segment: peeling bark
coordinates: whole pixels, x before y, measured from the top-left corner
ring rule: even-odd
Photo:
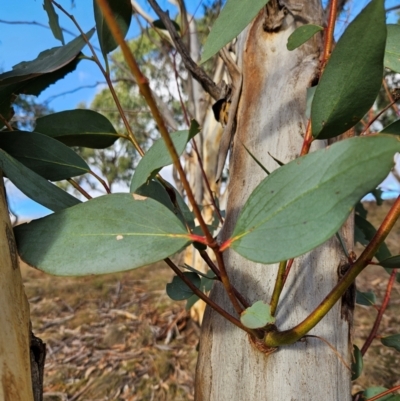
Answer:
[[[296,27],[305,22],[321,24],[323,11],[319,0],[303,1],[303,9],[296,14],[287,13],[280,28],[271,33],[264,29],[266,15],[264,9],[238,39],[238,62],[243,74],[243,86],[237,116],[237,127],[230,167],[230,177],[226,223],[219,237],[221,241],[229,238],[242,207],[253,190],[265,176],[264,172],[251,158],[243,147],[242,142],[270,172],[279,166],[267,152],[285,164],[297,157],[300,151],[307,122],[305,117],[306,91],[317,74],[322,43],[321,36],[317,36],[295,51],[289,52],[286,48],[287,39]],[[314,338],[283,347],[268,357],[256,350],[250,343],[246,334],[207,307],[203,323],[196,377],[196,401],[231,401],[236,400],[257,401],[303,400],[350,401],[350,372],[326,344]],[[343,252],[335,237],[313,251],[296,259],[281,297],[277,313],[277,325],[280,330],[288,329],[299,323],[315,308],[338,281],[338,267],[343,261]],[[229,250],[224,253],[224,258],[230,278],[239,291],[252,303],[259,300],[270,301],[277,271],[278,265],[263,265],[245,260],[233,251]],[[334,346],[346,361],[350,362],[349,322],[341,314],[341,305],[337,304],[321,322],[309,333],[322,337]],[[229,311],[235,314],[220,284],[216,283],[211,295],[212,299]],[[352,224],[348,223],[341,231],[350,251],[353,247]],[[326,146],[325,140],[314,143],[313,150]],[[289,9],[292,2],[285,1]]]

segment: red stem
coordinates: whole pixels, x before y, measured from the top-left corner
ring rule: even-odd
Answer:
[[[328,25],[325,32],[325,36],[324,51],[321,66],[322,64],[322,72],[331,54],[333,45],[333,39],[336,20],[337,16],[338,0],[331,0],[330,5],[330,10],[328,20]]]
[[[370,333],[361,350],[361,354],[364,356],[371,344],[374,338],[375,338],[385,311],[389,303],[391,293],[396,277],[397,269],[393,269],[388,283],[384,299],[380,308],[373,326]]]

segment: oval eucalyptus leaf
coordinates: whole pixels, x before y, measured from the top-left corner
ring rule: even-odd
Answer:
[[[94,13],[98,37],[102,53],[105,55],[116,49],[118,45],[113,36],[101,10],[96,0],[93,0]],[[112,12],[114,19],[117,23],[121,32],[125,38],[125,36],[128,32],[131,21],[133,10],[130,0],[109,0],[108,4]]]
[[[352,381],[357,379],[361,374],[363,369],[363,357],[359,348],[355,345],[353,345],[353,361],[351,367],[351,371],[352,375],[351,379]]]
[[[257,15],[264,5],[265,6],[270,0],[227,0],[225,6],[221,11],[213,26],[204,46],[202,57],[200,63],[203,63],[216,54],[226,45],[242,32],[246,27]]]
[[[396,255],[386,259],[382,260],[379,261],[379,264],[385,268],[388,269],[400,268],[400,255]]]
[[[154,20],[153,23],[152,23],[155,28],[163,30],[167,30],[167,29],[162,21],[163,20],[158,19],[156,20]],[[177,32],[180,32],[181,30],[179,24],[175,21],[171,20],[171,22],[174,26]]]
[[[386,127],[379,133],[382,133],[396,135],[400,135],[400,120],[397,120]]]
[[[367,306],[375,305],[376,303],[376,298],[375,294],[371,291],[365,292],[363,292],[356,290],[356,303],[360,305]]]
[[[385,54],[384,65],[388,68],[395,72],[400,73],[400,25],[396,24],[389,24],[387,27],[387,38]]]
[[[53,4],[50,0],[44,0],[43,7],[47,14],[49,19],[49,25],[53,34],[56,39],[61,41],[64,46],[66,44],[65,43],[62,30],[61,30],[57,13],[55,11]]]
[[[287,43],[287,50],[291,51],[297,48],[309,40],[313,36],[318,32],[322,31],[324,28],[318,25],[311,24],[307,24],[299,27],[289,36]]]
[[[355,217],[355,240],[364,246],[367,246],[372,239],[376,233],[376,229],[371,223],[361,216],[356,214]],[[376,259],[379,261],[387,259],[391,257],[391,253],[388,248],[384,241],[380,246],[378,250],[375,255]]]
[[[339,40],[328,62],[317,87],[311,109],[312,133],[314,138],[323,139],[335,137],[350,129],[359,121],[374,103],[382,83],[383,71],[383,62],[386,39],[386,30],[384,0],[372,0],[348,27]]]
[[[22,191],[25,195],[44,206],[53,211],[58,211],[79,204],[80,201],[66,192],[49,182],[45,179],[28,168],[8,154],[0,149],[0,170],[2,170],[14,185]]]
[[[166,208],[158,202],[147,198],[135,199],[136,195],[126,194],[113,194],[100,197],[27,224],[20,225],[14,228],[20,256],[28,264],[48,273],[63,276],[77,276],[118,272],[133,269],[159,261],[175,253],[187,245],[190,241],[188,234],[181,222]]]
[[[166,285],[166,291],[168,296],[172,299],[178,301],[185,300],[191,298],[194,294],[193,292],[179,276],[174,276],[172,282]],[[195,273],[191,272],[183,272],[184,276],[192,283],[198,288],[200,288],[201,281],[199,276]]]
[[[161,138],[157,140],[145,154],[139,163],[132,178],[130,186],[130,192],[136,192],[137,189],[145,183],[163,167],[172,164],[172,159],[163,139]],[[199,132],[199,124],[193,120],[189,130],[178,131],[171,134],[171,138],[178,155],[182,154],[186,147],[187,142]]]
[[[397,335],[393,335],[382,337],[381,340],[382,344],[388,347],[391,347],[397,350],[398,351],[400,351],[400,334],[395,334]]]
[[[51,114],[37,119],[34,131],[54,138],[68,146],[79,146],[98,149],[109,147],[119,138],[119,136],[111,123],[106,117],[101,114],[91,110],[75,109]]]
[[[62,68],[76,58],[86,44],[86,42],[82,34],[64,46],[56,47],[41,52],[35,60],[26,62],[25,61],[13,66],[13,70],[0,75],[0,86],[8,85],[13,83],[27,81],[25,80],[34,79],[36,80],[39,75],[51,73]],[[87,33],[86,36],[89,40],[94,32],[94,28]]]
[[[44,135],[34,132],[16,131],[10,132],[2,132],[0,136],[0,148],[5,151],[21,163],[41,176],[48,180],[55,181],[62,180],[87,173],[90,169],[86,162],[70,148],[56,140]]]
[[[268,324],[271,324],[275,322],[275,318],[271,315],[270,306],[262,301],[258,301],[250,307],[246,309],[241,313],[240,320],[242,324],[246,327],[251,329],[255,329],[264,327]]]
[[[400,141],[395,137],[387,135],[351,138],[297,159],[276,170],[269,176],[265,178],[253,192],[243,207],[231,238],[224,244],[223,249],[230,246],[241,255],[247,259],[262,263],[273,263],[299,256],[321,244],[337,232],[359,199],[374,188],[387,176],[394,164],[393,157],[400,149]]]

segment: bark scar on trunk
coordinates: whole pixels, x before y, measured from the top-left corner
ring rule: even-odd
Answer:
[[[17,251],[16,247],[13,233],[9,226],[6,223],[6,228],[5,228],[9,251],[13,269],[14,270],[18,268],[18,260]]]

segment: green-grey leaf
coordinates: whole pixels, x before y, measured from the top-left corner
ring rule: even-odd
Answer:
[[[48,136],[33,132],[19,131],[13,131],[11,132],[2,132],[0,136],[0,148],[2,149],[27,167],[48,180],[55,181],[62,180],[87,173],[90,169],[86,162],[70,148],[58,141]]]
[[[358,200],[374,188],[387,176],[394,164],[393,157],[400,149],[400,142],[396,137],[387,135],[351,138],[297,159],[276,170],[262,181],[249,197],[242,210],[231,238],[225,243],[225,247],[231,247],[245,258],[265,264],[273,263],[299,256],[321,244],[337,232]]]
[[[309,40],[313,36],[318,32],[323,30],[324,28],[320,26],[312,24],[308,24],[298,27],[289,37],[287,43],[287,50],[291,51],[297,48]]]
[[[389,24],[387,27],[387,38],[385,54],[384,65],[388,68],[395,72],[400,73],[400,25],[396,24]]]
[[[372,0],[348,27],[339,40],[328,62],[317,87],[311,109],[312,133],[314,138],[323,139],[335,137],[350,129],[360,120],[373,104],[381,86],[383,74],[383,62],[386,39],[386,30],[384,0]]]
[[[61,41],[64,46],[66,44],[65,43],[62,30],[61,30],[57,13],[55,11],[53,4],[50,0],[44,0],[44,2],[43,7],[47,14],[49,19],[49,23],[51,30],[53,34],[56,39]]]
[[[366,247],[372,239],[376,233],[376,229],[371,223],[361,216],[356,214],[355,217],[355,238],[357,242]],[[379,261],[387,259],[391,257],[391,253],[387,247],[386,243],[382,243],[379,248],[375,255],[376,259]]]
[[[393,335],[382,337],[381,340],[382,344],[388,347],[391,347],[397,350],[398,351],[400,351],[400,334],[395,334],[397,335]]]
[[[166,285],[166,291],[168,296],[172,299],[178,301],[185,300],[191,298],[194,294],[193,292],[185,283],[179,276],[174,276],[172,282]],[[183,272],[184,276],[198,288],[200,288],[201,281],[199,276],[195,273],[191,272]]]
[[[251,329],[255,329],[264,327],[268,324],[271,324],[275,322],[275,318],[271,315],[270,306],[262,301],[258,301],[250,307],[244,310],[241,315],[240,318],[241,323],[246,327]]]
[[[64,46],[56,47],[41,52],[35,60],[26,62],[25,61],[13,66],[13,70],[0,75],[0,86],[35,78],[39,75],[51,73],[61,68],[69,63],[77,57],[86,43],[82,34]],[[87,33],[86,36],[89,40],[94,32],[94,28]]]
[[[116,49],[118,45],[113,36],[101,10],[96,0],[93,0],[94,13],[95,17],[97,32],[100,45],[103,54],[105,55]],[[124,37],[128,32],[133,12],[130,0],[109,0],[108,4],[113,14],[114,19],[118,25],[121,32]]]
[[[398,268],[400,267],[400,255],[396,255],[383,260],[381,260],[380,259],[379,264],[385,268],[389,269]]]
[[[132,194],[113,194],[100,197],[27,224],[20,225],[14,229],[21,258],[30,265],[51,274],[65,276],[77,276],[109,273],[133,269],[159,261],[177,252],[190,242],[188,234],[180,221],[167,208],[152,199],[136,200]]]
[[[14,184],[18,188],[27,196],[37,202],[51,210],[58,211],[79,204],[79,200],[52,184],[42,177],[26,167],[4,151],[0,149],[0,168]]]
[[[376,396],[383,392],[387,391],[388,389],[384,387],[369,387],[371,388],[367,388],[363,393],[363,397],[362,400],[366,400],[367,401],[368,399]],[[377,401],[399,401],[400,397],[396,395],[390,394],[388,394],[377,399]]]
[[[363,368],[363,357],[359,348],[355,345],[353,345],[353,361],[351,367],[351,371],[352,375],[351,380],[355,380],[361,375]]]
[[[375,294],[371,291],[366,292],[362,292],[357,290],[356,293],[356,303],[360,305],[367,306],[375,305],[376,301],[376,299]]]
[[[37,119],[36,122],[35,132],[37,132],[54,138],[68,146],[79,146],[98,149],[106,148],[112,145],[119,137],[111,122],[107,118],[101,114],[91,110],[75,109],[51,114]]]
[[[147,181],[163,167],[172,164],[172,159],[163,139],[161,138],[154,142],[154,143],[150,149],[148,150],[140,161],[132,178],[130,186],[130,192],[134,192]],[[187,142],[199,132],[199,125],[193,120],[190,130],[177,131],[171,134],[171,138],[173,142],[178,155],[182,154],[186,147]]]
[[[400,120],[397,120],[386,127],[379,133],[382,133],[396,135],[400,135]]]
[[[213,26],[204,46],[203,54],[201,60],[202,64],[216,54],[228,43],[242,32],[246,27],[257,15],[264,5],[265,6],[270,0],[227,0],[225,5]]]

